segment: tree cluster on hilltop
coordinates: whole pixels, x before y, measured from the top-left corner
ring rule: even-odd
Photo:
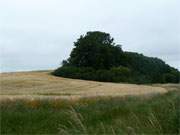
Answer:
[[[94,80],[96,81],[115,82],[142,83],[178,83],[180,79],[180,72],[176,69],[168,65],[163,61],[161,59],[149,57],[133,52],[127,52],[122,50],[121,45],[114,44],[114,39],[107,33],[96,31],[92,32],[89,32],[85,35],[81,35],[79,39],[74,43],[74,47],[68,59],[63,61],[61,67],[57,69],[53,72],[54,75],[59,76],[77,79]]]

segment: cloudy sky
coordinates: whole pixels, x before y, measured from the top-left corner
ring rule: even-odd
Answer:
[[[115,42],[123,45],[123,50],[132,51],[136,51],[148,56],[159,57],[172,66],[180,69],[180,0],[0,0],[0,54],[1,72],[8,71],[38,70],[41,69],[53,69],[59,66],[62,60],[68,57],[73,46],[73,42],[82,34],[84,34],[88,31],[101,31],[109,33],[115,38]]]

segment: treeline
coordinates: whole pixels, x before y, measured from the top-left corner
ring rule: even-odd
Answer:
[[[82,35],[74,44],[75,47],[72,51],[68,60],[64,60],[61,67],[57,69],[52,73],[53,75],[65,77],[77,79],[93,80],[97,81],[114,82],[141,83],[178,83],[180,79],[180,72],[176,69],[168,65],[163,61],[157,58],[148,57],[141,54],[130,52],[126,52],[122,50],[121,45],[115,45],[114,40],[110,35],[111,34],[96,31],[94,32],[89,32],[84,36]]]

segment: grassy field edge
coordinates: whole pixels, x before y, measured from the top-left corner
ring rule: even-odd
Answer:
[[[141,96],[139,97],[132,97],[110,98],[112,97],[102,98],[98,97],[89,99],[87,98],[76,101],[71,100],[61,100],[63,99],[55,100],[26,100],[8,101],[0,103],[1,111],[1,134],[68,134],[130,134],[180,134],[180,91],[172,91],[162,95],[155,95],[149,98]]]

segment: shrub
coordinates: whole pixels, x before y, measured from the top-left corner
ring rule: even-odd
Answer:
[[[96,70],[92,68],[88,67],[84,67],[82,68],[67,66],[63,66],[54,71],[52,74],[58,76],[66,77],[76,79],[94,80],[98,81],[111,82],[128,82],[131,75],[131,70],[129,68],[123,67],[122,66],[115,68],[117,67],[112,68],[109,70],[102,69]]]
[[[169,73],[167,73],[163,75],[163,82],[165,83],[169,83],[167,82],[172,83],[177,83],[178,79],[177,81],[177,76],[173,74]]]

